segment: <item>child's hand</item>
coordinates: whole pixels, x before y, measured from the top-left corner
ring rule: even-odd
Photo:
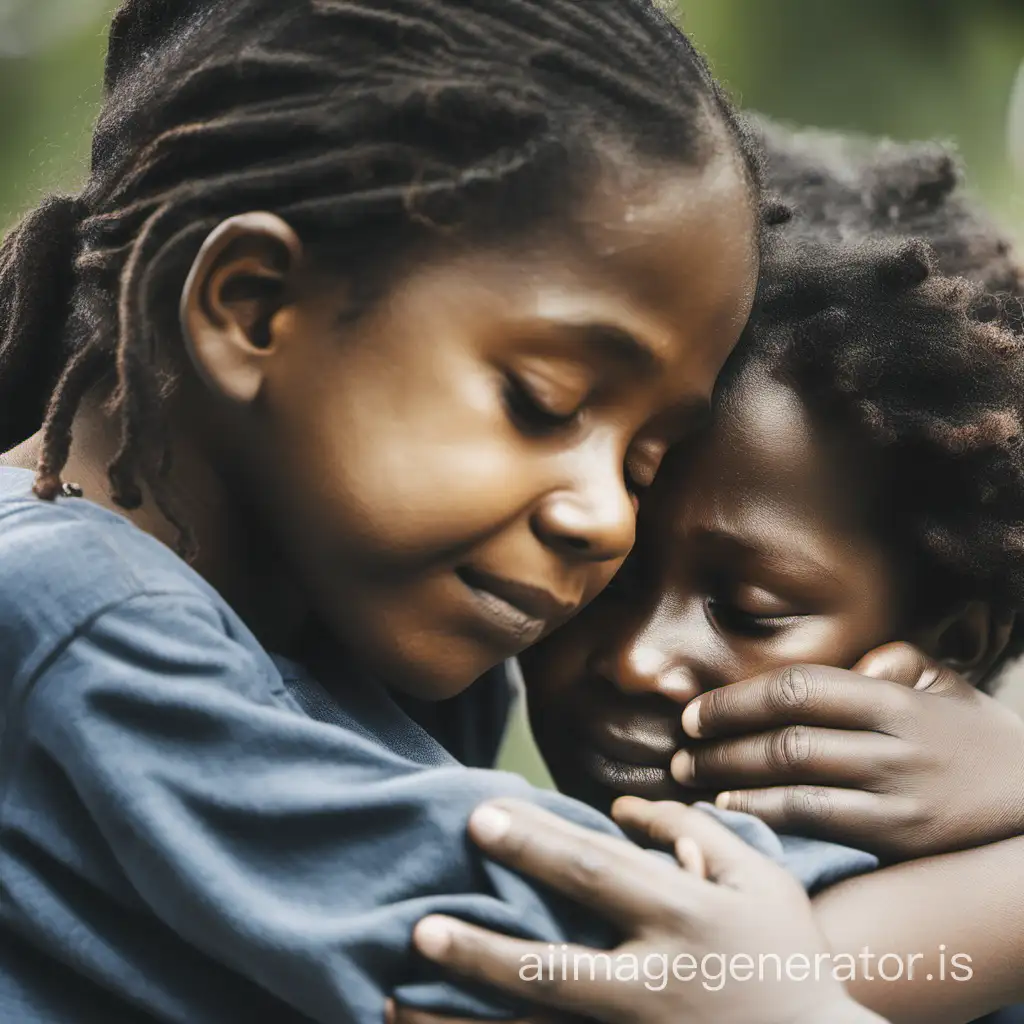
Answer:
[[[908,644],[891,644],[867,655],[852,672],[817,666],[795,666],[706,693],[689,704],[682,717],[687,734],[703,738],[736,737],[702,744],[676,755],[672,772],[681,783],[724,790],[719,805],[757,815],[777,830],[839,841],[897,860],[977,846],[1024,833],[1024,720],[947,669],[938,666]]]
[[[488,855],[557,889],[615,922],[627,939],[610,953],[573,947],[557,947],[510,938],[453,919],[434,917],[420,923],[413,938],[422,954],[467,978],[503,989],[557,1015],[546,1020],[592,1020],[615,1024],[839,1024],[879,1020],[850,1000],[832,974],[824,942],[805,893],[792,877],[701,812],[673,803],[652,804],[632,797],[618,801],[613,813],[619,824],[673,848],[686,871],[629,843],[583,829],[527,803],[508,801],[488,805],[489,819],[478,814],[471,825],[472,836]],[[397,1009],[391,1019],[402,1024],[433,1020],[428,1016]],[[536,978],[529,964],[547,965],[553,951],[568,964],[563,979],[562,960]]]

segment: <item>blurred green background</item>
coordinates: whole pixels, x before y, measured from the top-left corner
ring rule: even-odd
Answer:
[[[1024,86],[1015,112],[1011,100],[1024,58],[1024,0],[687,0],[680,4],[682,22],[742,104],[799,123],[858,130],[904,138],[940,137],[958,143],[976,188],[1018,235],[1024,235]],[[0,135],[4,153],[0,169],[0,224],[8,224],[48,189],[73,188],[83,176],[87,158],[89,128],[97,110],[106,21],[116,4],[108,0],[0,0]],[[535,779],[543,777],[521,729],[512,735],[507,762]]]
[[[981,193],[1018,227],[1024,227],[1024,201],[1017,192],[1007,155],[1009,98],[1024,55],[1024,0],[682,0],[681,18],[720,76],[744,104],[793,121],[907,137],[939,136],[958,142]],[[74,186],[82,175],[88,148],[88,129],[97,109],[106,20],[116,4],[110,0],[0,0],[0,138],[4,144],[0,176],[0,223],[8,223],[47,189]],[[1024,166],[1024,113],[1017,132],[1020,163]]]

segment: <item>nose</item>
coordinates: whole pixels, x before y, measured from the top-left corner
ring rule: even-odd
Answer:
[[[633,696],[658,695],[681,704],[686,704],[705,689],[698,667],[691,661],[672,649],[676,646],[659,626],[657,613],[618,638],[610,638],[607,645],[595,654],[591,667],[596,673],[610,682],[624,694]]]
[[[626,488],[621,460],[605,459],[605,466],[597,466],[591,459],[572,483],[548,494],[536,510],[532,523],[535,534],[547,545],[564,557],[585,561],[598,562],[621,560],[628,554],[634,544],[636,517],[634,501]]]

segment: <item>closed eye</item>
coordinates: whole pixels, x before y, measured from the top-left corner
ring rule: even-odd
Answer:
[[[519,429],[532,436],[542,436],[553,433],[573,425],[578,419],[581,409],[577,407],[569,411],[555,410],[548,405],[526,384],[514,374],[508,374],[506,378],[504,390],[504,401],[510,417]]]
[[[801,614],[777,614],[773,615],[755,614],[741,608],[729,601],[716,598],[707,598],[706,607],[708,616],[720,630],[737,635],[757,638],[770,636],[784,629],[803,617]]]

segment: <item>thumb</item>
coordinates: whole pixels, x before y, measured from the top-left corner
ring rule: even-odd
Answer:
[[[909,688],[936,694],[957,694],[962,688],[973,692],[974,688],[954,671],[931,658],[920,649],[908,643],[894,642],[875,649],[864,656],[851,670],[855,673],[870,678],[890,681]]]

